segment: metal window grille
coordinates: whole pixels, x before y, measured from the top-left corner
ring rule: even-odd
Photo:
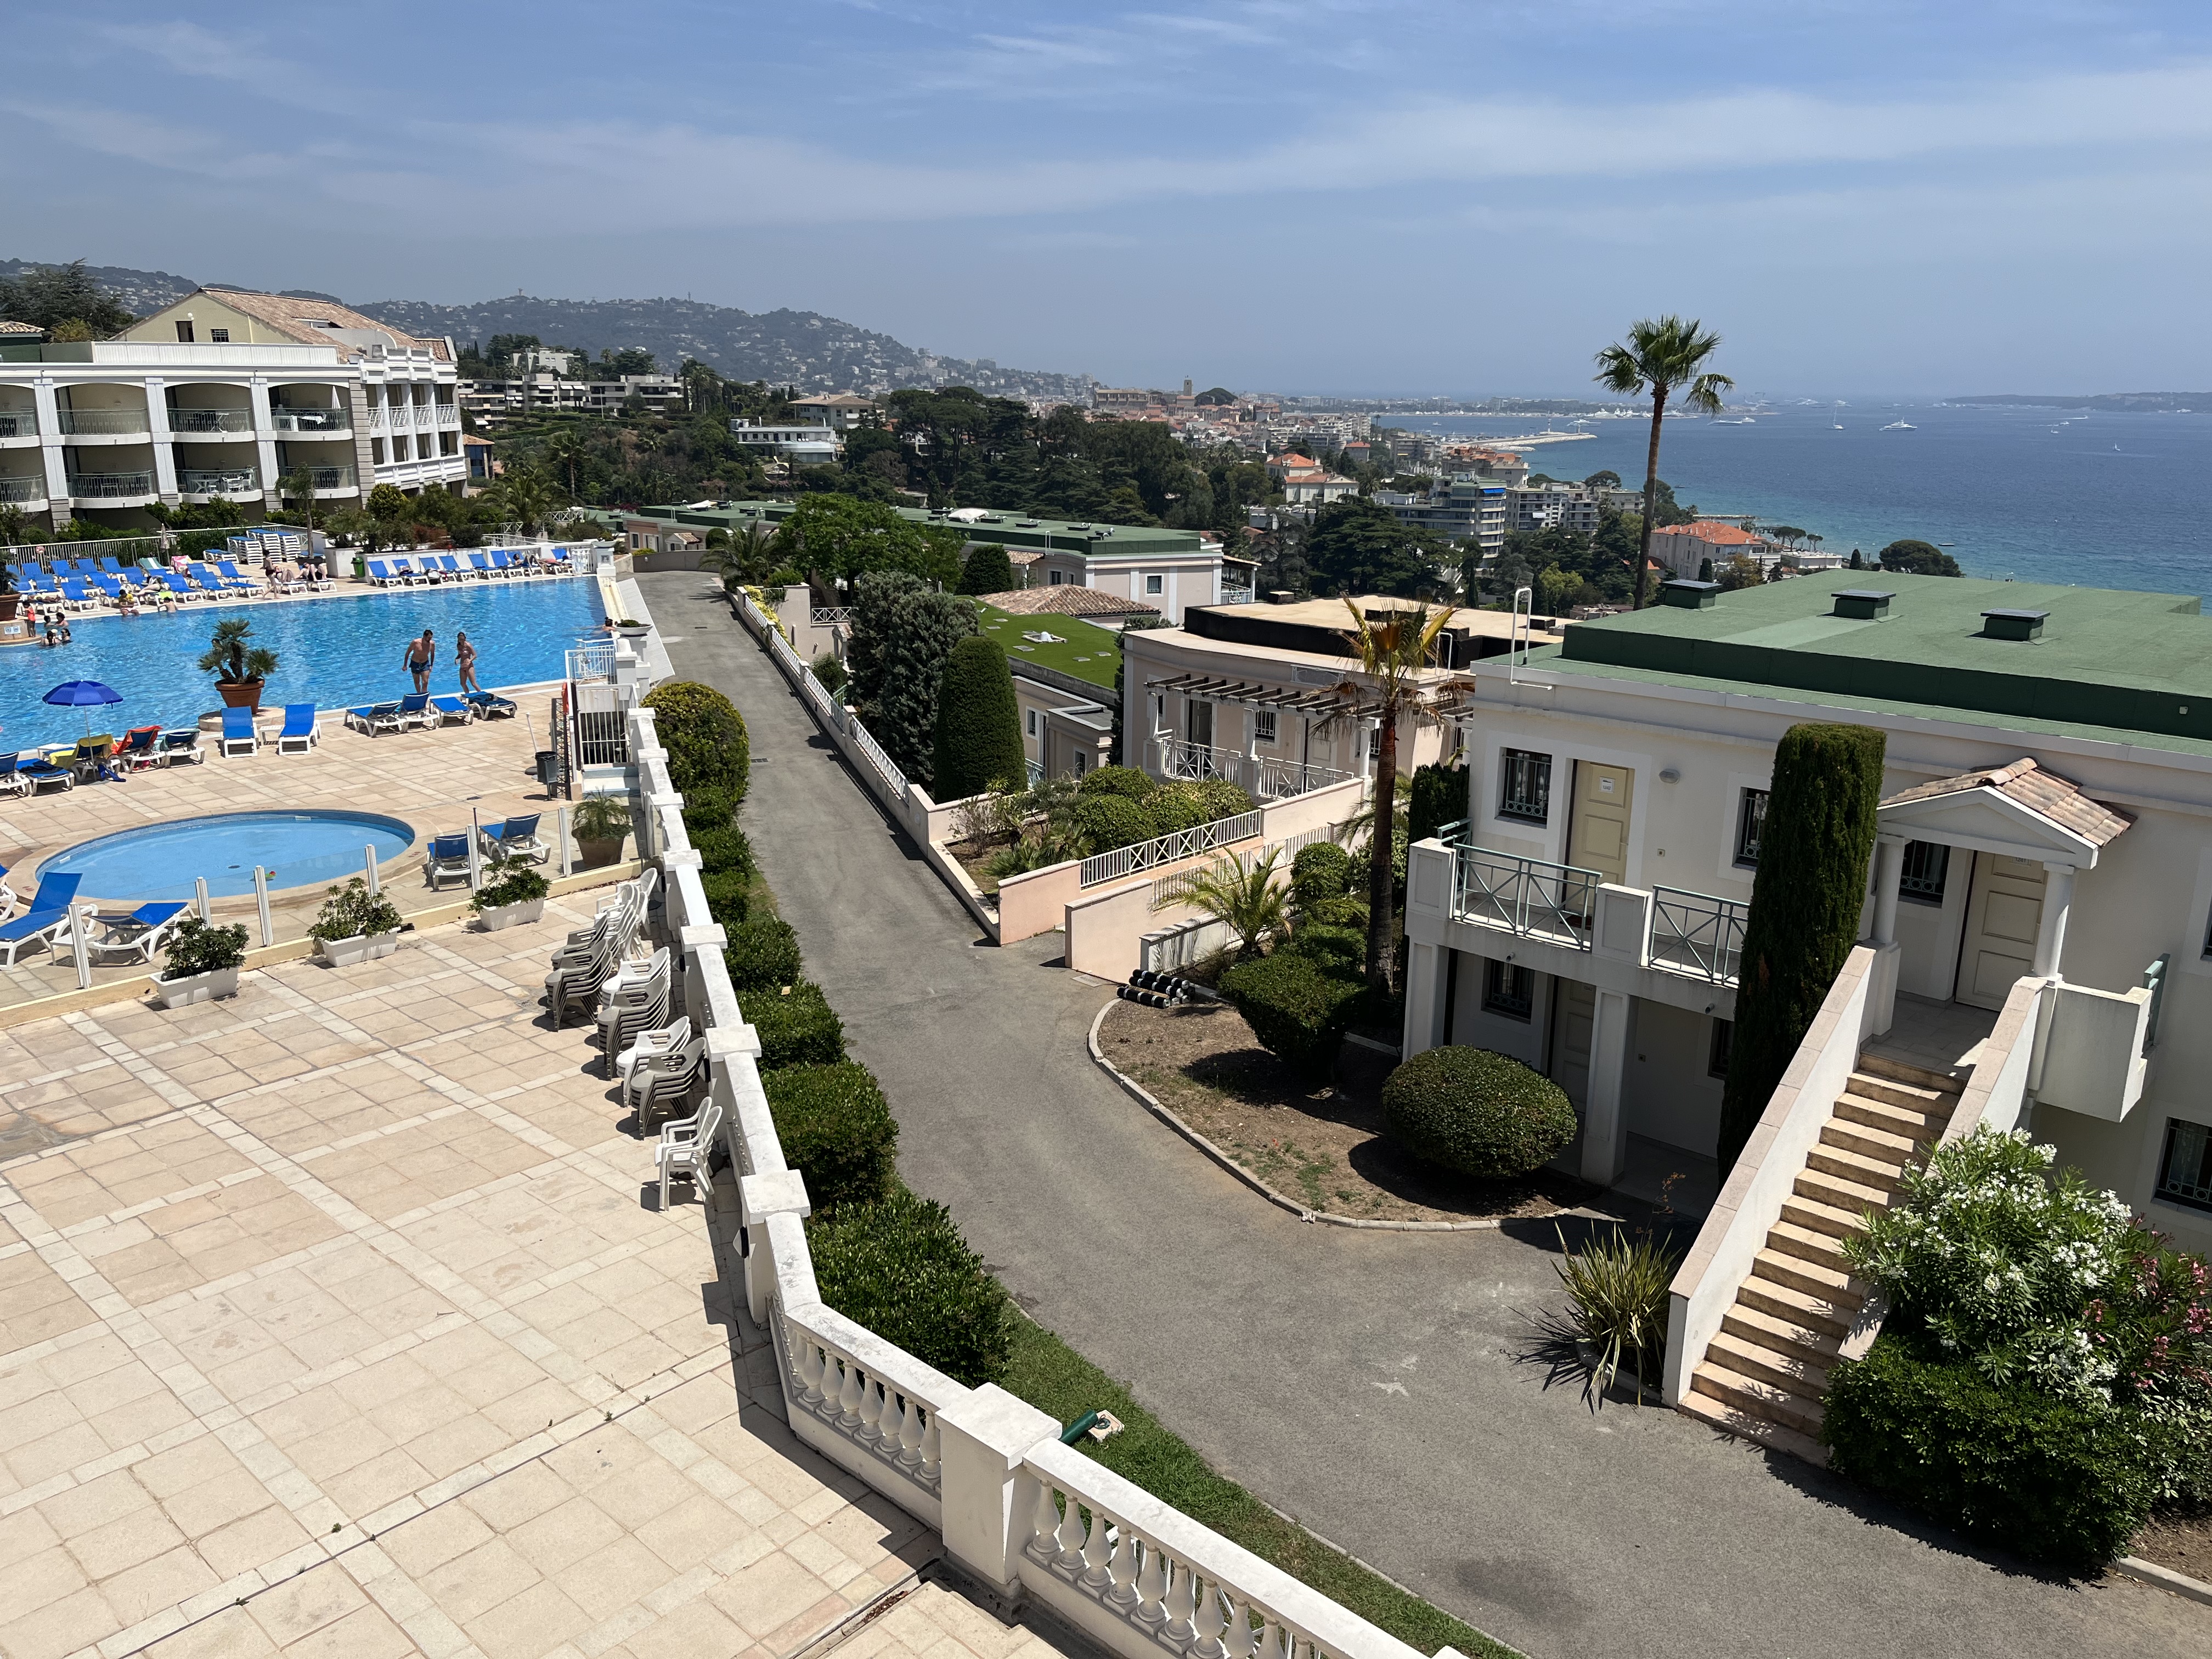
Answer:
[[[1531,1019],[1533,1010],[1534,973],[1524,966],[1489,959],[1486,967],[1484,1000],[1484,1010],[1522,1021]]]
[[[1274,743],[1277,736],[1277,718],[1274,711],[1255,711],[1254,717],[1254,729],[1256,740],[1265,743]]]
[[[2212,1126],[2170,1119],[2156,1196],[2160,1200],[2197,1209],[2212,1211]]]
[[[1939,843],[1910,842],[1904,849],[1899,887],[1900,897],[1927,903],[1939,903],[1943,900],[1948,869],[1948,846]]]
[[[1551,755],[1509,749],[1503,751],[1501,793],[1498,816],[1539,823],[1547,823],[1552,759]]]
[[[1771,791],[1747,788],[1742,793],[1739,810],[1735,857],[1737,864],[1755,865],[1759,862],[1761,839]]]

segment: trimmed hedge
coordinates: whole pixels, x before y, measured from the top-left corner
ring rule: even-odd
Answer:
[[[933,797],[939,801],[962,799],[994,787],[1018,788],[1026,784],[1026,765],[1018,709],[1005,652],[997,641],[981,634],[958,641],[947,658],[939,690],[934,732]]]
[[[835,1064],[846,1059],[842,1023],[818,985],[801,980],[784,990],[764,988],[740,992],[740,1010],[744,1018],[756,1028],[762,1047],[758,1065],[763,1073],[793,1066]]]
[[[1302,915],[1328,900],[1344,897],[1350,893],[1352,877],[1352,860],[1343,848],[1331,842],[1320,842],[1301,848],[1293,858],[1291,873],[1291,893],[1294,908]]]
[[[1009,1296],[964,1239],[944,1206],[919,1197],[902,1187],[874,1202],[844,1205],[805,1224],[816,1277],[823,1304],[965,1385],[975,1388],[1005,1377],[1012,1353],[1013,1311]]]
[[[751,878],[750,872],[733,870],[702,872],[701,882],[711,918],[734,936],[737,928],[749,915]]]
[[[1085,775],[1078,787],[1083,795],[1116,795],[1141,801],[1160,787],[1158,781],[1139,769],[1120,765],[1111,765],[1095,769]]]
[[[1310,957],[1288,950],[1232,967],[1221,981],[1221,994],[1243,1015],[1258,1041],[1272,1053],[1304,1073],[1324,1077],[1334,1065],[1345,1030],[1357,1012],[1364,991],[1362,981],[1328,975]]]
[[[697,790],[728,795],[733,804],[744,798],[749,781],[750,757],[749,736],[742,716],[726,696],[712,688],[697,683],[678,681],[659,687],[643,699],[643,706],[657,710],[655,730],[660,744],[669,752],[668,769],[673,786],[689,799]]]
[[[1152,822],[1141,803],[1118,793],[1102,793],[1079,797],[1071,810],[1071,820],[1082,842],[1086,854],[1094,854],[1146,841],[1152,837]]]
[[[1948,1363],[1915,1353],[1910,1343],[1886,1332],[1861,1360],[1840,1362],[1832,1370],[1821,1431],[1837,1471],[1934,1518],[2052,1565],[2093,1574],[2121,1553],[2149,1514],[2157,1493],[2146,1449],[2119,1412],[2086,1410],[2038,1393],[2031,1385],[1996,1386],[1969,1364]]]
[[[1518,1177],[1541,1167],[1572,1139],[1577,1127],[1574,1110],[1564,1090],[1522,1062],[1497,1052],[1454,1044],[1429,1050],[1395,1067],[1382,1088],[1382,1099],[1387,1129],[1407,1151],[1425,1162],[1468,1176],[1490,1179]]]
[[[688,836],[696,845],[700,837],[729,827],[734,819],[738,800],[723,790],[701,789],[686,794],[682,817]]]
[[[775,991],[799,981],[803,972],[802,955],[794,931],[777,915],[764,914],[743,917],[735,927],[724,920],[728,939],[725,952],[726,964],[733,988],[741,994],[761,990]]]
[[[1364,933],[1357,927],[1302,921],[1296,927],[1287,948],[1314,961],[1323,971],[1337,976],[1356,978],[1363,975],[1367,942]]]
[[[692,838],[694,848],[702,854],[702,873],[715,874],[738,872],[750,877],[757,872],[757,861],[748,837],[733,822]]]
[[[894,1180],[897,1126],[877,1080],[865,1066],[849,1060],[836,1064],[796,1066],[763,1074],[763,1084],[786,1162],[802,1174],[809,1196],[817,1210],[880,1199],[890,1191]]]
[[[957,592],[964,595],[982,596],[1011,592],[1018,586],[1007,550],[1003,545],[984,544],[973,548],[963,562]]]

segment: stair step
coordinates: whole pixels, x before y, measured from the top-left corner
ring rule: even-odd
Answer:
[[[1723,1331],[1710,1340],[1705,1364],[1715,1364],[1814,1404],[1822,1401],[1827,1383],[1828,1368],[1809,1354],[1784,1352]]]
[[[1756,1312],[1840,1341],[1848,1334],[1857,1315],[1860,1301],[1854,1296],[1839,1300],[1827,1294],[1808,1291],[1771,1277],[1761,1276],[1756,1268],[1740,1287],[1736,1309]]]
[[[1723,1431],[1796,1456],[1817,1467],[1826,1467],[1828,1449],[1814,1438],[1769,1420],[1740,1410],[1716,1397],[1693,1391],[1680,1401],[1678,1409]]]
[[[1820,1143],[1901,1170],[1916,1161],[1921,1154],[1921,1143],[1910,1134],[1902,1134],[1881,1127],[1846,1119],[1838,1115],[1822,1128]]]
[[[1836,1240],[1866,1229],[1860,1212],[1846,1210],[1799,1194],[1793,1194],[1784,1202],[1781,1219],[1801,1230],[1824,1234]]]
[[[1741,1301],[1729,1309],[1723,1317],[1723,1330],[1747,1342],[1806,1358],[1823,1366],[1832,1364],[1840,1352],[1841,1334],[1808,1328],[1791,1318],[1780,1317]]]
[[[1875,1055],[1862,1054],[1850,1079],[1855,1091],[1900,1104],[1933,1108],[1955,1101],[1964,1091],[1964,1080]]]
[[[1710,1361],[1698,1364],[1692,1382],[1693,1391],[1717,1399],[1752,1416],[1765,1419],[1810,1437],[1817,1437],[1823,1414],[1820,1403]]]
[[[1769,1230],[1765,1242],[1768,1248],[1818,1266],[1848,1274],[1850,1268],[1834,1237],[1782,1220]]]
[[[1869,1210],[1886,1211],[1892,1206],[1896,1195],[1887,1189],[1868,1187],[1849,1178],[1820,1169],[1809,1167],[1798,1176],[1792,1188],[1796,1194],[1856,1213]]]
[[[1868,1156],[1826,1143],[1825,1139],[1809,1150],[1807,1161],[1808,1169],[1838,1176],[1867,1188],[1893,1193],[1902,1188],[1903,1160],[1893,1162]]]
[[[1819,1298],[1856,1310],[1864,1302],[1865,1291],[1854,1282],[1848,1270],[1832,1267],[1771,1247],[1770,1234],[1770,1246],[1756,1253],[1753,1272],[1754,1275]]]
[[[1854,1094],[1847,1090],[1838,1100],[1836,1118],[1862,1123],[1923,1144],[1939,1138],[1948,1123],[1948,1111],[1926,1111]]]

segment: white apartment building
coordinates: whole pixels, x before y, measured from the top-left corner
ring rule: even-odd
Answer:
[[[1463,475],[1435,483],[1427,494],[1377,491],[1374,498],[1402,523],[1428,530],[1455,546],[1474,548],[1486,557],[1500,553],[1511,520],[1508,484],[1495,478]]]
[[[1553,482],[1540,484],[1519,483],[1507,489],[1507,529],[1516,532],[1537,532],[1553,527],[1583,534],[1594,533],[1599,526],[1601,509],[1596,497],[1582,485]]]
[[[767,424],[734,417],[730,422],[731,434],[741,446],[765,450],[794,465],[835,465],[843,449],[837,429],[823,423]]]
[[[459,487],[467,477],[449,343],[408,337],[339,306],[239,291],[202,289],[103,343],[0,343],[0,498],[64,523],[70,517],[228,499],[246,507],[275,505],[278,478],[305,470],[319,501],[357,501],[374,485],[390,483],[412,494],[429,487]]]
[[[649,411],[681,412],[686,404],[682,380],[666,375],[629,375],[605,380],[575,380],[554,373],[534,373],[520,379],[460,381],[459,393],[461,404],[472,416],[495,417],[526,411],[574,412],[603,416],[618,414],[635,398]]]

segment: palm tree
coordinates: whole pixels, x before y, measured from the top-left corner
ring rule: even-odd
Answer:
[[[1211,866],[1190,872],[1172,888],[1167,903],[1181,900],[1227,927],[1238,939],[1236,957],[1240,962],[1259,956],[1289,928],[1284,889],[1274,880],[1279,852],[1272,852],[1248,866],[1242,859],[1233,855]]]
[[[773,572],[775,533],[764,524],[754,520],[725,534],[711,532],[701,558],[702,568],[721,576],[726,588],[744,581],[759,580]]]
[[[1379,830],[1369,837],[1369,920],[1366,974],[1370,984],[1387,991],[1393,959],[1394,887],[1393,838],[1387,827],[1395,823],[1399,724],[1429,714],[1450,687],[1421,681],[1419,672],[1434,663],[1437,638],[1455,612],[1449,605],[1432,614],[1425,603],[1410,611],[1395,608],[1371,621],[1349,597],[1343,601],[1355,625],[1343,635],[1357,664],[1357,672],[1332,689],[1339,704],[1338,720],[1371,717],[1379,721],[1372,820]]]
[[[580,469],[591,460],[591,445],[582,431],[572,426],[553,434],[546,441],[545,457],[565,479],[568,495],[573,501],[581,501],[579,489]]]
[[[1648,392],[1653,400],[1634,604],[1639,611],[1648,604],[1650,557],[1656,510],[1661,432],[1668,400],[1678,392],[1684,404],[1707,414],[1717,414],[1723,406],[1720,394],[1735,387],[1731,378],[1705,370],[1705,365],[1722,342],[1717,333],[1703,331],[1701,322],[1671,315],[1638,321],[1631,327],[1628,344],[1611,344],[1595,356],[1600,372],[1593,378],[1615,393],[1631,397]]]

